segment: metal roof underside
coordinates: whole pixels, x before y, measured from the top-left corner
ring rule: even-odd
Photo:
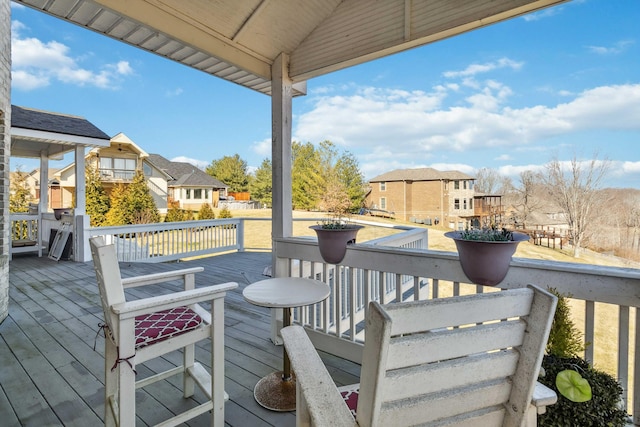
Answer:
[[[436,41],[563,2],[566,0],[335,0],[48,0],[14,0],[20,3],[204,72],[265,94],[271,95],[271,65],[282,52],[289,56],[289,75],[294,83],[293,96],[306,93],[306,81],[315,77]]]

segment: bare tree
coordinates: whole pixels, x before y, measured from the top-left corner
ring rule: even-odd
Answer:
[[[501,176],[497,170],[488,168],[480,168],[476,174],[476,178],[474,186],[476,192],[488,194],[494,194],[497,190],[502,180]]]
[[[569,227],[569,236],[573,245],[573,256],[579,259],[583,246],[587,240],[595,219],[594,211],[598,202],[599,190],[603,179],[607,173],[611,163],[607,160],[599,160],[596,154],[593,159],[586,161],[579,161],[575,155],[569,162],[561,162],[556,158],[546,165],[547,175],[543,179],[551,197],[563,212]]]
[[[518,200],[517,201],[517,206],[519,217],[518,219],[522,222],[523,227],[525,228],[528,221],[530,222],[531,214],[539,209],[541,205],[540,199],[536,197],[536,193],[539,188],[542,179],[540,175],[530,170],[527,170],[520,173],[520,185],[517,191]]]

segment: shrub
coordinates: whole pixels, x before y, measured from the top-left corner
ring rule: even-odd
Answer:
[[[571,295],[567,294],[565,295],[561,294],[554,288],[548,288],[549,291],[558,297],[557,306],[549,336],[548,342],[546,348],[546,354],[564,358],[578,357],[584,351],[585,347],[583,340],[583,336],[573,322],[570,316],[570,309],[567,300]]]
[[[591,367],[587,361],[578,357],[560,357],[552,355],[548,355],[544,357],[542,366],[545,372],[544,377],[539,377],[539,382],[554,390],[558,396],[558,402],[548,407],[545,413],[538,416],[539,426],[562,427],[566,426],[597,427],[605,426],[610,427],[625,427],[627,420],[627,413],[619,407],[623,390],[619,383],[610,375]],[[581,376],[589,382],[592,390],[592,397],[589,401],[578,403],[572,401],[560,394],[555,384],[556,375],[566,369],[577,371]]]
[[[627,414],[619,407],[623,390],[619,383],[610,375],[594,368],[585,360],[578,355],[584,351],[583,336],[570,318],[570,308],[566,299],[572,296],[560,294],[554,287],[548,290],[559,298],[542,365],[544,375],[539,378],[539,382],[554,390],[558,396],[557,403],[546,408],[545,414],[539,415],[538,420],[540,426],[560,427],[570,426],[591,427],[601,426],[614,427],[622,427],[626,425]],[[586,401],[577,402],[569,399],[559,391],[556,383],[558,373],[566,370],[572,370],[576,372],[587,381],[591,389],[591,398]]]
[[[204,205],[203,203],[198,213],[198,219],[201,220],[211,219],[215,219],[215,214],[213,210],[209,204],[205,203]]]
[[[218,216],[219,219],[232,218],[232,215],[229,209],[226,206],[222,208]]]

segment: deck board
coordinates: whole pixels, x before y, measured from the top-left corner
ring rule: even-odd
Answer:
[[[9,315],[0,326],[0,416],[1,425],[83,426],[101,424],[104,411],[104,378],[103,337],[97,333],[102,316],[93,266],[89,263],[59,262],[26,254],[16,254],[10,264],[10,298]],[[196,287],[235,281],[240,285],[225,297],[225,388],[230,397],[225,407],[225,421],[228,426],[295,426],[295,414],[269,411],[258,405],[253,398],[253,388],[261,377],[282,368],[282,346],[275,346],[270,339],[270,310],[247,303],[241,295],[246,284],[267,278],[261,274],[271,260],[271,254],[262,252],[243,252],[226,254],[177,263],[146,264],[129,262],[120,264],[122,275],[126,277],[198,266],[204,267],[204,272],[196,274]],[[178,376],[135,392],[139,426],[150,425],[204,400],[200,391],[191,399],[183,399],[180,391],[181,381]],[[321,353],[337,383],[341,384],[357,382],[360,366],[334,356]],[[141,378],[180,363],[181,355],[175,352],[137,367]],[[175,291],[180,286],[179,282],[126,290],[129,298],[136,298]],[[207,341],[197,344],[196,357],[205,367],[210,368],[210,349]],[[191,426],[209,425],[209,416],[203,415],[187,423]]]

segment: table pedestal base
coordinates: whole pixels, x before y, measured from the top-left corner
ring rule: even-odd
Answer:
[[[256,385],[254,389],[254,395],[255,399],[260,405],[269,410],[286,412],[296,410],[296,385],[295,376],[292,372],[290,380],[282,380],[283,371],[279,371],[268,375],[260,380]]]

